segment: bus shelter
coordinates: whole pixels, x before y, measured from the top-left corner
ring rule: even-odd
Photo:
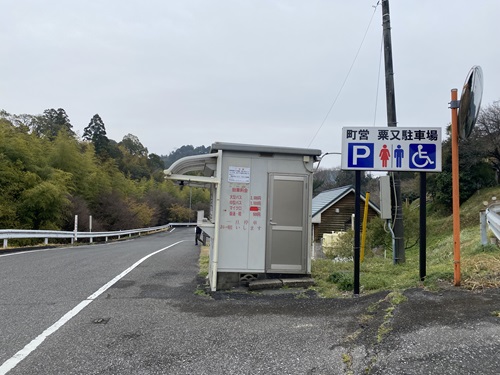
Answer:
[[[311,271],[311,207],[313,184],[313,165],[319,158],[321,151],[316,149],[309,149],[217,142],[212,144],[210,154],[185,157],[175,162],[165,173],[167,179],[178,180],[193,186],[203,186],[209,188],[211,192],[210,214],[197,223],[207,235],[211,237],[210,246],[209,281],[211,290],[227,289],[250,279],[265,278],[275,274],[298,275],[309,275]]]

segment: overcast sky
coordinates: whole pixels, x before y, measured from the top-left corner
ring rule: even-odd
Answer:
[[[109,138],[119,141],[128,133],[136,135],[150,152],[164,155],[186,144],[208,146],[217,141],[320,149],[324,152],[341,152],[340,134],[343,126],[386,126],[384,66],[381,57],[382,27],[381,7],[376,0],[45,0],[3,0],[0,4],[2,19],[0,23],[0,108],[12,114],[40,114],[47,108],[64,108],[79,135],[97,112],[104,121]],[[457,87],[460,93],[467,74],[473,65],[481,65],[484,75],[483,108],[500,99],[500,0],[390,0],[396,102],[398,127],[443,127],[450,123],[450,90]],[[340,166],[340,157],[332,156],[324,158],[321,167]]]

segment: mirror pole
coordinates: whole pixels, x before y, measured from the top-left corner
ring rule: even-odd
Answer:
[[[451,115],[452,119],[451,126],[452,156],[452,195],[453,217],[453,232],[454,254],[454,286],[460,286],[460,281],[461,277],[460,272],[460,207],[459,184],[459,169],[458,130],[458,107],[454,104],[458,102],[458,98],[457,89],[451,89]]]

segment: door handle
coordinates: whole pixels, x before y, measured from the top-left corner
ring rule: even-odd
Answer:
[[[272,221],[272,218],[269,223],[271,225],[277,225],[277,223]]]

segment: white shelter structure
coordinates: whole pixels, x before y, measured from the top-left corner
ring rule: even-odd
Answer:
[[[193,186],[205,186],[211,189],[211,202],[209,215],[197,224],[211,237],[210,248],[209,279],[211,290],[224,289],[237,285],[242,281],[254,278],[266,278],[269,274],[308,275],[311,271],[311,213],[313,164],[321,154],[321,150],[215,142],[212,146],[210,154],[185,157],[175,162],[165,173],[167,179],[178,180]]]

